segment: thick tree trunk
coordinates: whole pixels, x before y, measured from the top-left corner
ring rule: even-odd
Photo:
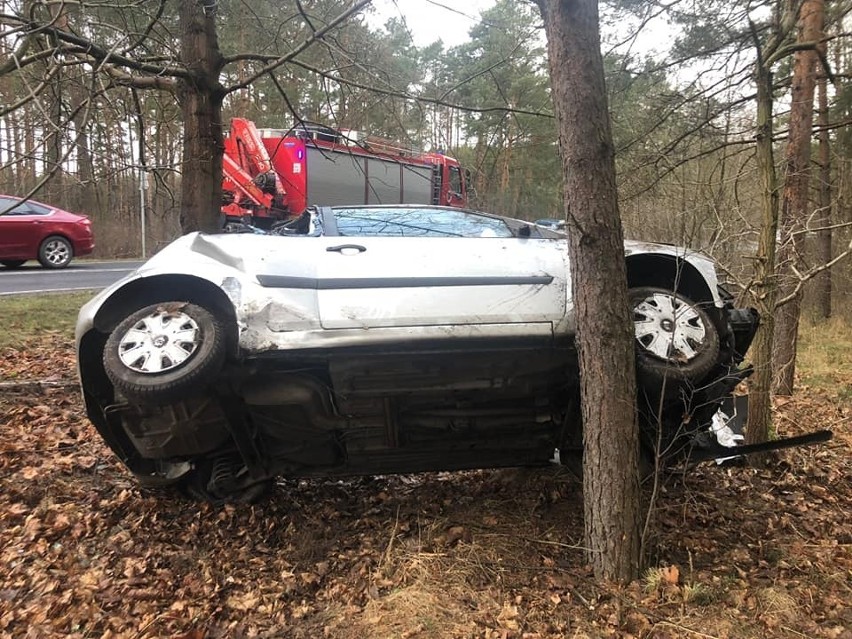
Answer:
[[[773,124],[772,115],[772,74],[762,60],[758,60],[755,72],[755,80],[757,88],[757,113],[756,154],[762,188],[762,214],[758,250],[755,261],[755,271],[754,296],[762,317],[752,348],[755,371],[750,384],[748,422],[746,432],[746,444],[759,443],[768,441],[772,425],[771,402],[772,362],[772,341],[774,325],[773,309],[777,291],[777,284],[775,279],[776,237],[778,221],[778,188],[772,141]],[[754,462],[759,462],[761,458],[753,456]]]
[[[80,73],[76,82],[72,84],[71,90],[72,108],[75,114],[73,118],[75,129],[75,148],[77,171],[77,179],[79,183],[79,187],[76,191],[75,201],[73,206],[75,210],[91,214],[100,210],[94,173],[94,169],[89,139],[89,124],[86,120],[90,112],[94,110],[94,106],[83,106],[85,100],[89,99],[89,94],[86,83],[87,78],[84,74]]]
[[[804,229],[810,215],[809,194],[811,143],[813,128],[814,96],[818,55],[814,47],[795,52],[788,142],[785,157],[785,179],[782,204],[779,293],[782,298],[793,295],[792,299],[778,308],[776,315],[773,358],[775,374],[772,391],[779,395],[791,395],[793,391],[799,319],[801,311],[802,290],[797,273],[804,272]],[[823,31],[824,0],[804,0],[800,10],[798,41],[803,44],[815,43],[821,39]]]
[[[618,210],[614,157],[600,44],[597,0],[538,0],[547,34],[552,93],[559,130],[559,144],[562,163],[574,306],[577,320],[584,438],[584,493],[585,533],[590,562],[597,577],[625,581],[637,578],[640,561],[640,499],[638,473],[639,440],[636,410],[636,386],[634,362],[634,329],[628,304],[622,228]]]
[[[192,78],[179,80],[178,97],[185,127],[181,182],[181,208],[180,219],[183,232],[198,231],[215,232],[221,228],[220,214],[221,200],[222,160],[224,149],[221,113],[224,91],[219,81],[219,75],[223,65],[215,28],[215,14],[217,3],[212,0],[188,0],[180,2],[181,54],[182,61],[192,74]]]
[[[44,196],[48,201],[53,203],[60,202],[65,203],[64,193],[64,178],[62,166],[64,151],[64,136],[67,129],[64,123],[66,110],[64,105],[67,98],[65,85],[66,81],[64,69],[60,69],[51,79],[47,94],[49,101],[50,122],[46,125],[41,127],[44,146],[44,173],[50,176],[43,189]],[[67,7],[63,4],[50,8],[55,28],[67,31],[68,25]],[[46,67],[52,66],[53,62],[48,60],[44,63]]]
[[[35,185],[37,176],[36,167],[35,155],[31,150],[36,148],[36,114],[27,109],[19,123],[23,128],[23,137],[25,141],[21,152],[16,148],[17,157],[24,158],[21,163],[25,168],[22,172],[22,181],[21,185],[22,189],[28,190]]]
[[[819,212],[817,217],[819,228],[817,246],[817,260],[819,264],[828,264],[832,259],[831,198],[831,168],[830,163],[829,118],[827,94],[827,78],[823,73],[818,82],[818,123],[820,128],[819,135],[818,155],[819,175]],[[827,319],[831,316],[832,306],[832,280],[831,269],[827,269],[816,276],[817,301],[819,314],[823,319]]]

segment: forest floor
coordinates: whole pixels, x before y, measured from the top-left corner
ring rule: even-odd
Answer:
[[[596,584],[583,560],[582,485],[563,469],[439,473],[333,481],[281,481],[269,500],[256,505],[215,506],[139,489],[88,423],[74,379],[74,354],[67,333],[42,333],[37,339],[0,347],[0,382],[48,381],[54,385],[0,387],[0,637],[153,638],[206,639],[256,637],[368,639],[431,638],[756,638],[760,637],[852,639],[852,369],[822,365],[813,385],[804,377],[795,396],[776,405],[776,426],[783,437],[830,427],[836,437],[826,444],[778,452],[766,468],[703,466],[665,479],[653,511],[647,542],[651,567],[641,579],[625,587]],[[837,348],[826,347],[825,357],[837,357]]]

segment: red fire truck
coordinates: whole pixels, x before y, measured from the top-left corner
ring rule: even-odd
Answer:
[[[402,149],[383,139],[363,138],[352,132],[341,132],[326,127],[304,126],[289,130],[257,129],[252,121],[235,117],[225,143],[223,166],[223,213],[229,221],[241,220],[267,229],[273,222],[299,216],[309,205],[334,205],[418,203],[463,207],[468,205],[467,178],[456,160],[441,153],[421,153]]]

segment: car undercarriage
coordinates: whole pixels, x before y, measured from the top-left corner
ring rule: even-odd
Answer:
[[[539,466],[551,463],[557,450],[560,458],[583,453],[577,356],[572,339],[555,345],[548,340],[474,340],[445,343],[388,346],[380,352],[363,348],[296,351],[260,354],[226,366],[217,380],[199,393],[167,403],[141,403],[113,399],[106,404],[101,420],[94,414],[93,421],[130,453],[125,461],[143,483],[158,483],[194,473],[204,475],[195,492],[214,499],[243,493],[273,477],[364,475],[514,466]],[[641,384],[638,401],[643,450],[647,459],[660,453],[669,461],[682,460],[696,446],[715,441],[704,437],[713,413],[750,370],[723,367],[700,388],[672,382],[669,391]],[[744,350],[756,327],[756,315],[740,316],[739,347]],[[728,335],[733,346],[737,331],[732,326]]]

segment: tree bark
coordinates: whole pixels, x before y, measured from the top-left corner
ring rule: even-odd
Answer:
[[[63,195],[65,178],[61,166],[64,153],[64,136],[67,129],[64,123],[65,110],[65,86],[64,69],[60,69],[51,80],[48,95],[50,123],[42,128],[44,148],[44,173],[50,176],[45,184],[43,192],[48,202],[64,201]],[[57,29],[67,30],[68,26],[67,8],[63,3],[50,9],[54,24]],[[52,66],[52,61],[45,61],[45,67]],[[55,46],[55,41],[50,43]]]
[[[777,291],[775,274],[776,240],[778,221],[778,187],[774,159],[772,136],[773,131],[772,74],[762,58],[756,62],[755,75],[757,94],[756,156],[762,185],[762,214],[758,250],[755,261],[754,296],[762,317],[752,347],[754,371],[749,390],[749,404],[746,444],[760,443],[769,440],[772,424],[771,401],[772,363],[772,342],[774,327],[773,309]],[[760,457],[753,456],[754,463],[759,463]]]
[[[781,246],[779,252],[779,293],[782,298],[794,295],[790,301],[777,309],[773,348],[774,371],[773,392],[779,395],[791,395],[793,391],[798,330],[802,296],[801,284],[797,273],[804,272],[804,232],[809,216],[809,193],[811,142],[813,129],[814,93],[816,78],[816,67],[819,59],[815,47],[797,50],[794,57],[790,119],[788,141],[785,156],[785,173],[781,212]],[[823,34],[824,0],[805,0],[800,7],[798,42],[804,45],[818,42]]]
[[[86,100],[90,99],[88,88],[86,84],[87,76],[78,70],[76,74],[76,80],[71,86],[70,92],[71,98],[71,108],[74,113],[73,119],[75,130],[75,146],[78,187],[75,191],[74,210],[90,214],[100,211],[90,144],[88,114],[90,107],[80,108]]]
[[[580,365],[584,452],[584,510],[586,544],[591,564],[598,578],[628,581],[638,577],[640,558],[640,498],[638,472],[639,439],[636,409],[636,386],[634,362],[634,327],[628,305],[623,235],[618,207],[613,146],[599,37],[598,0],[537,0],[545,21],[553,102],[558,125],[563,174],[573,298],[577,324]]]
[[[831,172],[830,155],[829,116],[827,94],[827,79],[824,73],[818,81],[818,122],[820,129],[818,139],[819,193],[819,211],[816,217],[818,226],[821,230],[817,234],[817,256],[819,264],[827,264],[831,261],[833,253],[832,249],[831,208]],[[824,319],[830,318],[832,309],[832,280],[831,269],[828,269],[817,275],[815,284],[817,291],[818,314]]]
[[[215,28],[215,14],[217,3],[213,0],[187,0],[179,3],[179,15],[181,34],[181,60],[192,73],[191,79],[181,79],[178,83],[178,100],[181,108],[185,130],[182,162],[180,223],[183,232],[197,231],[214,232],[221,228],[220,214],[221,200],[222,160],[224,149],[221,109],[225,93],[218,77],[224,65]]]

